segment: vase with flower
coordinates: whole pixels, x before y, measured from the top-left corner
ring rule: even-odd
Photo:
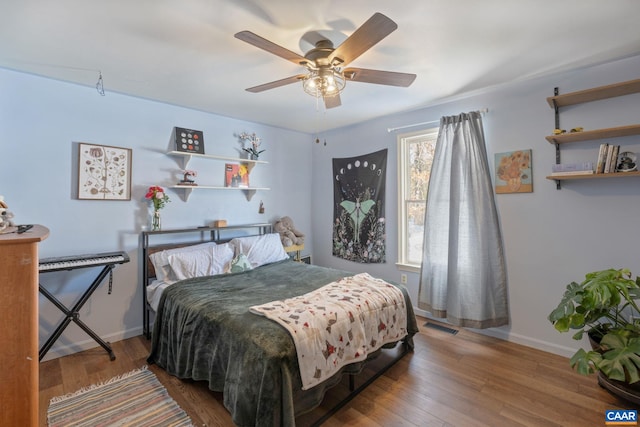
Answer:
[[[163,188],[159,186],[150,186],[145,196],[145,199],[151,200],[154,210],[152,215],[151,226],[151,231],[161,231],[161,218],[160,211],[170,200],[167,194],[165,193]]]
[[[250,134],[243,132],[239,136],[242,141],[248,140],[251,145],[249,148],[243,148],[243,150],[250,154],[250,160],[258,160],[261,153],[265,151],[265,149],[259,150],[261,143],[261,139],[254,133]]]

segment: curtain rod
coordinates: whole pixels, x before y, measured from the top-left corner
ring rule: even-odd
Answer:
[[[394,131],[407,128],[419,126],[424,125],[428,125],[437,124],[441,121],[439,120],[434,120],[432,121],[424,122],[406,125],[387,129],[388,133],[394,132]],[[488,108],[484,108],[476,111],[482,114],[489,112]]]

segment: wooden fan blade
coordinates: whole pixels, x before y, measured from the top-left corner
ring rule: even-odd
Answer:
[[[349,67],[343,70],[345,78],[349,81],[395,86],[406,87],[410,86],[416,78],[415,74],[402,73],[358,68]]]
[[[235,34],[235,37],[252,45],[285,59],[298,65],[304,65],[310,62],[309,60],[298,54],[274,43],[250,31],[242,31]]]
[[[337,107],[341,105],[341,102],[340,95],[339,94],[329,97],[324,97],[325,108],[328,109]]]
[[[291,76],[286,78],[271,82],[246,89],[246,91],[253,92],[251,93],[256,93],[283,86],[286,85],[298,82],[305,77],[304,73],[299,75]]]
[[[397,24],[389,18],[380,13],[376,13],[361,26],[339,46],[330,54],[330,64],[336,57],[342,61],[339,65],[344,66],[354,60],[362,54],[387,36],[397,28]]]

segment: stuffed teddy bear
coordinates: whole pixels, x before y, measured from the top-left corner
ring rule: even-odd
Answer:
[[[294,225],[293,221],[290,217],[286,216],[275,222],[274,229],[275,231],[280,234],[281,240],[284,247],[295,245],[300,245],[304,244],[304,234],[296,229]]]
[[[6,229],[14,225],[12,219],[14,214],[8,210],[8,207],[4,200],[3,196],[0,196],[0,234]]]

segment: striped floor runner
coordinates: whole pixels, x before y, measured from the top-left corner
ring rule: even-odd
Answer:
[[[188,416],[168,394],[166,390],[151,371],[145,367],[111,379],[104,383],[88,387],[71,394],[51,399],[48,411],[48,426],[53,427],[72,427],[121,426],[150,427],[162,426],[189,427],[194,426]]]

